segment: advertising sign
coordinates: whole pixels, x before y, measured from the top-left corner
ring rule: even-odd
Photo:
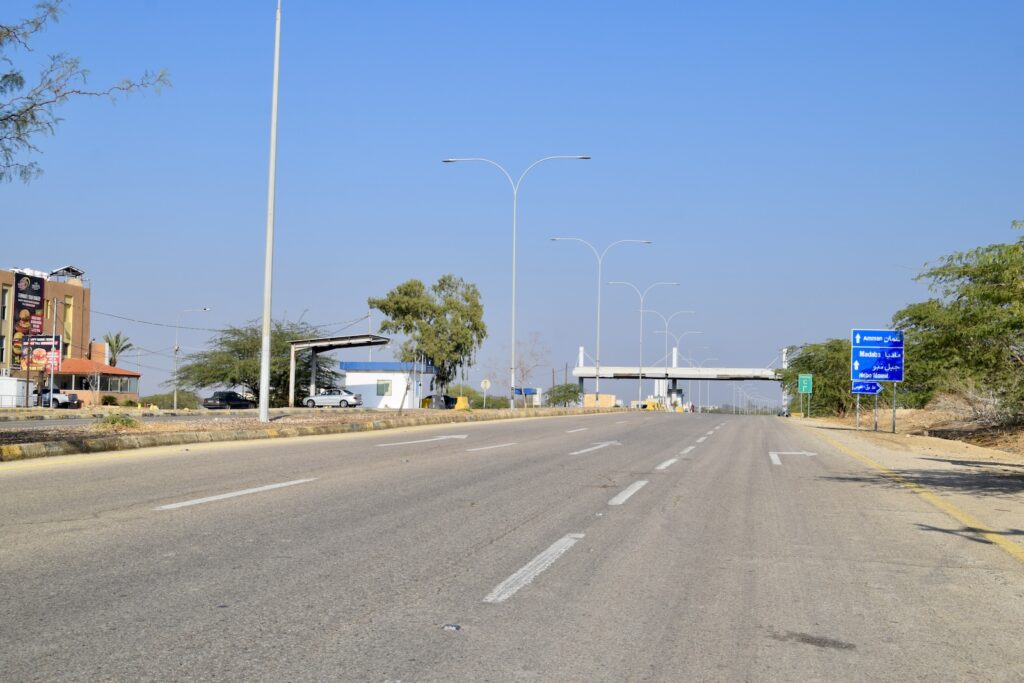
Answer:
[[[13,309],[12,366],[27,366],[27,350],[23,341],[27,336],[43,334],[44,298],[45,279],[20,273],[15,273],[15,282]]]
[[[902,330],[862,330],[854,329],[851,333],[851,380],[860,381],[880,381],[899,382],[903,381],[904,365],[904,340]]]
[[[22,347],[23,351],[20,366],[22,370],[35,371],[50,371],[52,365],[54,371],[60,371],[61,360],[60,339],[49,336],[41,336],[35,335],[22,338]]]

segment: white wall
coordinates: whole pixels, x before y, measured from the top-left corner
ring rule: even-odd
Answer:
[[[420,398],[429,395],[431,375],[413,375],[413,386],[409,385],[410,375],[406,372],[370,371],[348,370],[344,387],[354,393],[362,395],[363,407],[387,409],[412,408],[418,407]],[[378,396],[378,381],[390,381],[390,391],[388,395]],[[419,389],[415,386],[417,378],[422,379]]]
[[[0,408],[25,407],[25,379],[10,377],[0,377]],[[29,380],[29,397],[30,405],[34,405],[35,397],[30,394],[35,388],[35,382]]]

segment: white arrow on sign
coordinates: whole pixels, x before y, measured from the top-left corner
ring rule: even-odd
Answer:
[[[441,436],[427,439],[412,441],[401,442],[381,444],[377,444],[378,447],[383,447],[407,445],[417,444],[437,441],[455,439],[466,439],[469,435],[464,434],[460,435],[455,435]]]
[[[616,445],[621,445],[621,443],[617,441],[610,441],[608,442],[603,442],[595,443],[592,447],[584,449],[570,453],[570,455],[578,455],[583,454],[601,449],[609,446]]]
[[[770,459],[773,465],[782,465],[781,460],[779,456],[784,455],[795,455],[812,456],[817,455],[817,453],[802,451],[796,452],[769,452]]]
[[[859,333],[855,335],[855,343],[859,345],[861,340],[861,335],[860,337]]]
[[[854,366],[854,370],[859,370],[859,361],[854,361],[853,368]]]

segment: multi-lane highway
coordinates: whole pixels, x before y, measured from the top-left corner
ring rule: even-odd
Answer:
[[[951,526],[949,517],[912,490],[877,483],[878,473],[810,432],[777,418],[629,413],[397,430],[357,435],[158,449],[0,465],[0,677],[4,680],[367,680],[373,681],[492,680],[1020,680],[1024,675],[1020,638],[1024,615],[1024,564],[998,546],[964,534],[934,532]]]

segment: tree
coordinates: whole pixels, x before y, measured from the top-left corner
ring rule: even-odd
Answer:
[[[929,288],[938,295],[926,301],[909,305],[894,314],[894,325],[905,331],[907,369],[905,385],[917,403],[923,403],[936,393],[949,392],[969,398],[974,394],[993,404],[993,419],[1013,418],[1024,410],[1024,242],[1024,238],[1014,243],[989,245],[948,255],[922,272],[916,279],[930,281]]]
[[[133,348],[133,344],[128,340],[130,339],[119,331],[113,334],[109,333],[104,335],[104,341],[106,342],[110,360],[109,365],[116,368],[119,355]]]
[[[217,333],[211,343],[212,349],[188,355],[179,369],[177,376],[180,385],[199,390],[218,386],[245,388],[259,399],[259,383],[262,327],[258,320],[243,327],[229,327]],[[288,401],[290,350],[289,341],[321,337],[320,331],[311,325],[299,322],[273,321],[271,338],[270,403],[276,407],[286,406]],[[320,354],[317,358],[317,386],[323,388],[334,387],[340,378],[335,362]],[[309,386],[310,365],[308,352],[297,359],[296,374],[296,387]],[[172,379],[166,384],[174,384]]]
[[[548,405],[557,406],[567,406],[579,404],[582,395],[582,391],[577,383],[567,383],[553,386],[549,391],[547,397],[547,401]]]
[[[839,339],[831,339],[824,342],[807,344],[789,349],[789,368],[777,372],[787,391],[794,397],[794,407],[798,402],[798,374],[813,374],[813,393],[810,402],[810,415],[832,415],[845,416],[853,407],[856,399],[851,393],[850,367],[851,347],[849,340]]]
[[[517,342],[516,364],[517,386],[523,388],[527,387],[534,373],[538,368],[549,365],[549,358],[550,352],[547,346],[542,341],[539,333],[535,331],[530,333],[525,343]],[[526,405],[527,398],[524,392],[522,396],[523,405]]]
[[[42,171],[36,162],[20,160],[23,155],[39,153],[34,138],[41,135],[52,134],[60,120],[55,113],[56,108],[73,98],[106,96],[112,98],[140,90],[170,85],[166,72],[145,73],[137,80],[123,80],[118,84],[98,89],[86,88],[88,70],[82,67],[78,58],[64,54],[51,55],[43,66],[36,82],[29,84],[21,68],[16,67],[9,53],[16,50],[31,52],[31,41],[50,23],[58,21],[63,0],[45,0],[36,5],[36,15],[12,24],[0,24],[0,181],[9,181],[16,177],[27,183]]]
[[[399,359],[408,363],[423,359],[437,369],[433,383],[442,388],[447,387],[457,376],[460,368],[473,366],[475,355],[486,336],[486,327],[483,321],[483,310],[477,286],[447,273],[428,289],[420,280],[412,279],[402,283],[382,297],[368,299],[368,307],[382,311],[385,317],[379,326],[382,332],[405,334],[407,338],[399,348]]]

